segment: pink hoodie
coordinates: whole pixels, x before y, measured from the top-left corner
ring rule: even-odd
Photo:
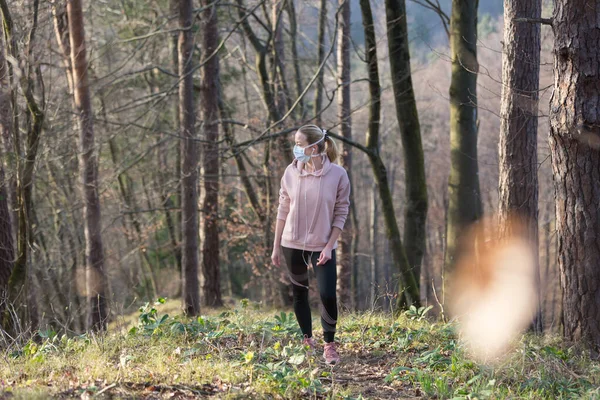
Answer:
[[[350,183],[345,169],[339,165],[331,163],[326,156],[322,169],[313,173],[298,169],[298,161],[294,160],[286,169],[282,178],[277,218],[286,221],[282,236],[281,245],[285,247],[310,251],[321,251],[326,245],[329,240],[332,228],[337,227],[343,229],[349,210]],[[338,247],[336,242],[333,248]]]

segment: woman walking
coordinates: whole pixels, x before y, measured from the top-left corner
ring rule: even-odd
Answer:
[[[308,266],[312,265],[316,275],[320,298],[321,323],[325,342],[323,356],[328,364],[333,365],[340,361],[334,340],[338,314],[337,308],[336,287],[337,275],[335,250],[337,246],[337,240],[344,227],[349,208],[350,183],[345,169],[335,163],[339,156],[336,144],[322,129],[314,125],[307,125],[302,127],[295,133],[294,160],[286,169],[281,180],[279,204],[272,257],[273,265],[280,266],[282,249],[287,265],[289,278],[293,285],[294,312],[304,337],[303,341],[313,352],[317,346],[312,334],[312,320],[308,296],[309,292]]]

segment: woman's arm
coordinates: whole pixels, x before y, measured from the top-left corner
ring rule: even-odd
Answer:
[[[272,256],[271,257],[273,264],[278,267],[280,266],[280,250],[282,234],[285,226],[286,221],[290,208],[290,198],[283,184],[283,178],[282,178],[280,191],[278,212],[277,216],[274,239]]]
[[[280,253],[281,239],[285,224],[286,221],[281,219],[277,219],[275,231],[275,234],[272,254],[271,258],[274,265],[278,267],[280,266]]]
[[[350,183],[346,173],[344,174],[338,186],[336,199],[336,203],[334,209],[334,217],[332,229],[329,240],[319,257],[317,265],[322,265],[331,259],[331,252],[336,241],[341,233],[345,223],[349,210],[350,200],[349,202],[350,188]]]

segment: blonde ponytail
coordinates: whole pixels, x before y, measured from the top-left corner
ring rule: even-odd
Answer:
[[[326,133],[325,142],[325,147],[326,153],[330,161],[330,162],[337,163],[339,158],[339,151],[337,145],[333,139],[328,135]]]

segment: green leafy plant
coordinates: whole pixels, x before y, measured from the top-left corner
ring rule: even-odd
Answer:
[[[421,307],[417,308],[413,305],[411,305],[408,310],[407,309],[404,313],[409,319],[414,320],[420,321],[424,319],[426,315],[433,307],[434,306]]]

